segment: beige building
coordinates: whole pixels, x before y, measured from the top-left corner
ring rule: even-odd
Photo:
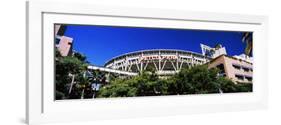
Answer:
[[[64,25],[59,25],[57,24],[53,27],[55,28],[54,33],[55,31],[55,41],[56,47],[57,47],[59,51],[62,56],[68,56],[72,54],[72,50],[73,38],[72,38],[65,36],[64,35],[65,29],[66,31],[66,26]]]
[[[236,83],[252,83],[252,76],[253,72],[252,63],[238,58],[232,57],[225,55],[221,55],[213,59],[209,62],[209,68],[217,67],[220,71],[219,75],[222,76],[224,76],[230,79]]]
[[[69,37],[64,36],[60,36],[62,37],[59,37],[59,42],[60,43],[56,44],[56,48],[57,47],[59,51],[62,56],[68,56],[72,54],[72,47],[73,39]]]

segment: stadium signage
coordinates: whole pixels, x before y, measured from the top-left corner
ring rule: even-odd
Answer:
[[[168,56],[164,56],[160,55],[161,56],[157,55],[154,55],[156,56],[143,56],[142,55],[141,60],[161,60],[165,59],[170,60],[178,59],[178,57],[176,56],[170,56],[172,55]]]

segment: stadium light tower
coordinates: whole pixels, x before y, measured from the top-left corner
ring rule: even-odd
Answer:
[[[212,48],[212,47],[202,44],[200,44],[202,52],[202,55],[212,58],[215,58],[221,55],[227,55],[227,53],[225,47],[221,47],[223,46],[220,44],[219,44]]]

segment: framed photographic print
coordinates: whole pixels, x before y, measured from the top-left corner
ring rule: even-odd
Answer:
[[[183,11],[140,8],[134,8],[111,6],[101,6],[85,4],[56,3],[48,2],[33,2],[27,2],[27,93],[27,122],[31,124],[55,122],[109,119],[159,116],[213,112],[247,110],[267,108],[267,43],[266,39],[267,27],[267,17],[263,16],[198,12],[187,12]]]

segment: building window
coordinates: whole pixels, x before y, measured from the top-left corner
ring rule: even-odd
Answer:
[[[252,81],[252,77],[250,76],[245,76],[245,77],[248,81]]]
[[[219,69],[219,74],[217,75],[222,76],[226,76],[225,69],[223,64],[220,64],[215,67]]]
[[[242,75],[237,75],[236,73],[235,77],[239,80],[244,80],[244,76]]]
[[[253,70],[254,69],[250,68],[250,71],[253,72]]]
[[[59,38],[55,38],[55,43],[57,46],[60,42],[60,39]]]
[[[243,68],[243,69],[245,72],[249,72],[250,70],[250,68],[244,67]]]
[[[234,64],[231,65],[236,69],[239,70],[241,69],[240,65]]]

